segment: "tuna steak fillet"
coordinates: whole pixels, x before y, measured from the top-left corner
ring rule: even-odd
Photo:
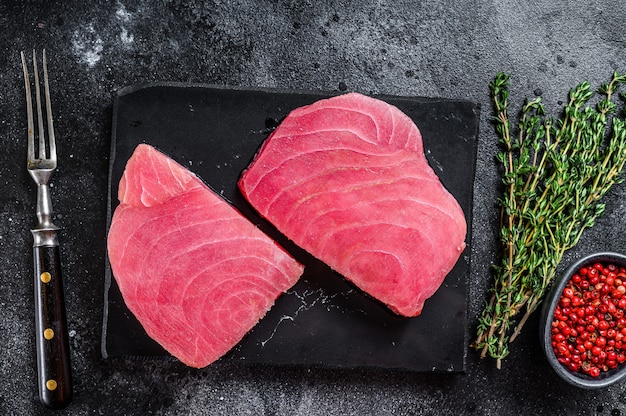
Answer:
[[[210,189],[195,175],[152,147],[142,144],[137,147],[127,164],[119,186],[119,205],[114,212],[108,236],[108,253],[113,274],[126,304],[150,336],[182,362],[193,367],[204,367],[221,357],[240,341],[267,312],[279,295],[294,285],[304,268],[280,247]]]
[[[411,119],[397,108],[382,101],[356,93],[351,93],[320,101],[292,111],[268,138],[240,179],[238,185],[243,194],[253,207],[287,237],[398,314],[415,317],[421,313],[425,300],[433,295],[457,261],[465,247],[466,223],[464,213],[456,200],[443,186],[425,158],[421,134]]]

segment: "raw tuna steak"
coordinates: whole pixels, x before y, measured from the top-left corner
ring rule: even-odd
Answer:
[[[289,238],[400,315],[415,316],[420,314],[425,300],[433,295],[457,261],[465,246],[466,224],[464,213],[455,199],[443,186],[425,158],[421,134],[412,120],[397,108],[379,100],[355,93],[351,93],[321,101],[292,111],[266,141],[238,182],[240,190],[255,209]]]
[[[114,212],[108,236],[108,252],[112,270],[126,304],[150,336],[181,361],[192,367],[204,367],[224,355],[265,315],[279,295],[291,287],[303,272],[303,267],[274,242],[205,185],[191,172],[148,145],[139,145],[128,162],[119,186],[120,204]]]

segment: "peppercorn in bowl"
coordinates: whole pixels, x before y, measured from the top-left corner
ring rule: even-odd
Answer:
[[[540,324],[540,340],[548,361],[558,375],[570,384],[587,389],[601,388],[616,382],[626,376],[626,256],[618,253],[605,252],[589,255],[575,262],[554,283],[544,302]]]

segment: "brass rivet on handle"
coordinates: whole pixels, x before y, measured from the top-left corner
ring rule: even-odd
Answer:
[[[55,380],[51,379],[47,381],[46,382],[46,388],[51,391],[54,391],[57,387],[57,383]]]
[[[48,340],[52,339],[54,336],[54,331],[50,328],[48,328],[44,330],[43,334],[45,339]]]
[[[40,277],[41,281],[44,283],[49,283],[51,280],[51,274],[48,272],[43,272]]]

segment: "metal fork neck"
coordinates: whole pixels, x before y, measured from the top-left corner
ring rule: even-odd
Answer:
[[[52,205],[48,184],[38,184],[36,213],[38,221],[36,227],[31,230],[34,238],[34,246],[54,246],[59,245],[57,231],[60,229],[52,223]]]
[[[38,225],[46,227],[53,226],[52,221],[52,205],[50,192],[48,184],[42,184],[38,185],[37,196],[37,202],[36,213],[38,220]]]

